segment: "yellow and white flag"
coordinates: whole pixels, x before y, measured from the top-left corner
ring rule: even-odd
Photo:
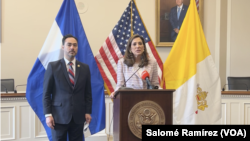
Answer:
[[[221,88],[219,74],[216,68],[208,47],[203,31],[195,3],[195,0],[191,0],[190,5],[178,36],[168,57],[164,64],[164,69],[163,67],[164,74],[163,78],[165,82],[166,89],[175,89],[173,101],[174,121],[178,124],[214,124],[220,119],[221,115]]]

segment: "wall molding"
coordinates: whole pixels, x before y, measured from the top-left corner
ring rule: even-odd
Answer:
[[[250,98],[250,95],[221,95],[222,98]]]
[[[1,140],[14,140],[16,138],[15,134],[16,124],[15,120],[16,122],[16,110],[15,106],[1,106],[1,119],[9,119],[6,121],[10,121],[8,123],[10,124],[6,127],[4,127],[5,129],[9,131],[10,132],[6,134],[2,134],[2,130],[1,133]],[[2,122],[1,127],[3,124]],[[7,113],[9,115],[6,115]],[[5,112],[6,114],[4,114]]]
[[[18,118],[19,116],[17,123],[19,123],[17,128],[19,129],[19,133],[18,137],[21,139],[27,139],[31,138],[31,127],[32,123],[31,118],[32,118],[31,111],[32,113],[31,108],[29,105],[20,105],[19,107],[19,111],[18,116],[19,114]],[[26,132],[27,136],[23,136],[23,134],[25,134]]]
[[[15,101],[26,100],[26,97],[1,97],[1,101]]]

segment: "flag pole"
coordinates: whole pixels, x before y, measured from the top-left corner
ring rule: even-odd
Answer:
[[[133,0],[131,0],[131,37],[133,34],[133,18],[132,13],[133,15],[133,9],[132,11],[133,5],[132,7]]]
[[[162,78],[160,84],[165,90],[165,85],[164,87],[165,84],[163,78],[163,77],[164,76],[162,72]],[[156,47],[153,42],[151,36],[148,34],[149,37],[152,42],[153,45],[156,50]],[[136,2],[134,2],[136,10],[137,9],[138,9],[138,8]],[[141,20],[142,22],[145,27],[145,24],[142,18]],[[161,58],[158,52],[156,52],[160,59],[161,59]],[[141,15],[139,11],[139,9],[138,12],[138,13],[141,18]],[[149,33],[146,27],[145,28],[146,32]],[[163,69],[162,67],[162,71],[163,73]],[[133,0],[131,0],[131,1],[132,1]],[[131,15],[132,17],[132,14]],[[163,67],[163,64],[162,65]]]

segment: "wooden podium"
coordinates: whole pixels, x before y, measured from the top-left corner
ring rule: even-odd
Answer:
[[[156,103],[160,106],[164,113],[165,117],[165,125],[172,125],[173,105],[173,92],[176,90],[162,90],[164,89],[156,90],[135,90],[131,89],[133,90],[120,90],[118,91],[115,99],[114,100],[114,113],[113,122],[114,120],[113,127],[113,141],[140,141],[141,139],[134,135],[130,129],[128,122],[128,118],[132,108],[137,104],[144,101],[152,101]]]

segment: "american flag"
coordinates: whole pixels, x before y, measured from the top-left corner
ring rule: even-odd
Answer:
[[[196,0],[197,11],[199,12],[199,0]]]
[[[158,64],[158,72],[159,84],[162,78],[162,70],[163,64],[151,39],[142,20],[134,0],[131,0],[121,17],[120,19],[111,32],[101,47],[98,53],[95,57],[97,64],[105,83],[105,87],[109,93],[113,92],[116,86],[117,80],[117,75],[116,73],[118,60],[122,58],[125,53],[127,43],[129,38],[134,34],[138,34],[144,37],[146,44],[147,50],[150,57],[151,58],[155,58]],[[132,11],[131,9],[132,6]],[[132,21],[131,19],[132,16]],[[133,28],[130,27],[132,26]]]

